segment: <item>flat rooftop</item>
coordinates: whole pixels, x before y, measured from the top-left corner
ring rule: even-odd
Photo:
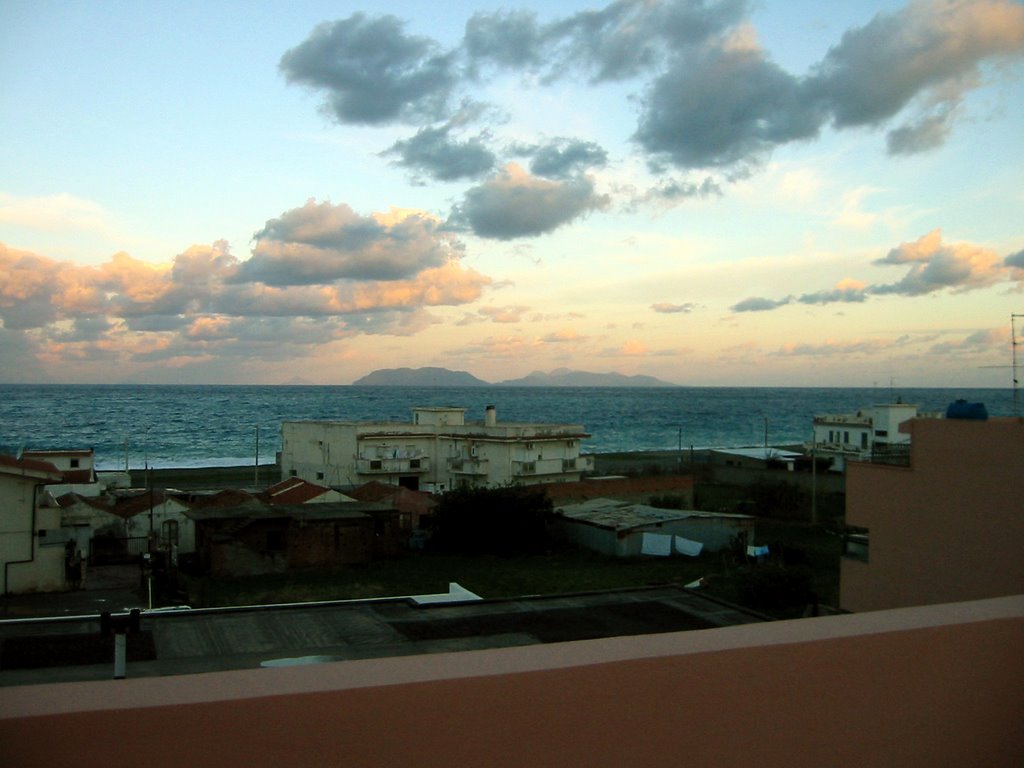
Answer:
[[[425,605],[409,598],[155,612],[142,613],[140,631],[127,638],[127,677],[134,678],[486,649],[712,628],[763,622],[765,617],[709,598],[693,590],[670,585],[635,589]],[[0,686],[110,679],[113,673],[113,639],[100,637],[98,616],[78,616],[0,621]]]

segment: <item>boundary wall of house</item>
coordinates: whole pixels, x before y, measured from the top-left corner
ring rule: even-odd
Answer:
[[[1024,596],[695,631],[488,650],[169,677],[15,687],[0,690],[0,737],[6,765],[60,765],[70,760],[78,767],[144,764],[148,766],[298,765],[507,766],[832,766],[983,765],[989,767],[1024,765],[1024,669],[1018,658],[1024,644]]]

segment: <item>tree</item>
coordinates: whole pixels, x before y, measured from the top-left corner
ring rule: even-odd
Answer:
[[[545,491],[536,487],[512,487],[491,489],[477,488],[451,490],[443,495],[435,511],[435,529],[431,545],[442,551],[466,554],[491,554],[508,555],[543,551],[548,543],[547,520],[552,511],[552,504]]]

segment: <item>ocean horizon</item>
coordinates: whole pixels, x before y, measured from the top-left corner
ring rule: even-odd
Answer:
[[[497,385],[463,387],[373,387],[354,385],[322,385],[0,384],[0,453],[15,454],[24,449],[93,448],[99,470],[249,465],[274,462],[280,447],[280,424],[291,420],[386,421],[410,423],[413,406],[464,406],[467,421],[481,421],[487,405],[495,405],[499,422],[579,423],[592,436],[582,444],[584,453],[602,453],[801,444],[811,438],[813,416],[829,413],[847,413],[875,404],[900,401],[917,405],[921,412],[942,412],[956,399],[984,403],[990,416],[1014,416],[1013,388],[789,387],[508,387]]]

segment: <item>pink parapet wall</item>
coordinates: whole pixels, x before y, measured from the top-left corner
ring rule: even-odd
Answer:
[[[657,635],[295,667],[89,683],[11,687],[0,690],[0,743],[5,765],[146,766],[529,766],[533,768],[576,766],[1024,766],[1024,669],[1018,660],[1024,645],[1024,595],[984,601]]]

